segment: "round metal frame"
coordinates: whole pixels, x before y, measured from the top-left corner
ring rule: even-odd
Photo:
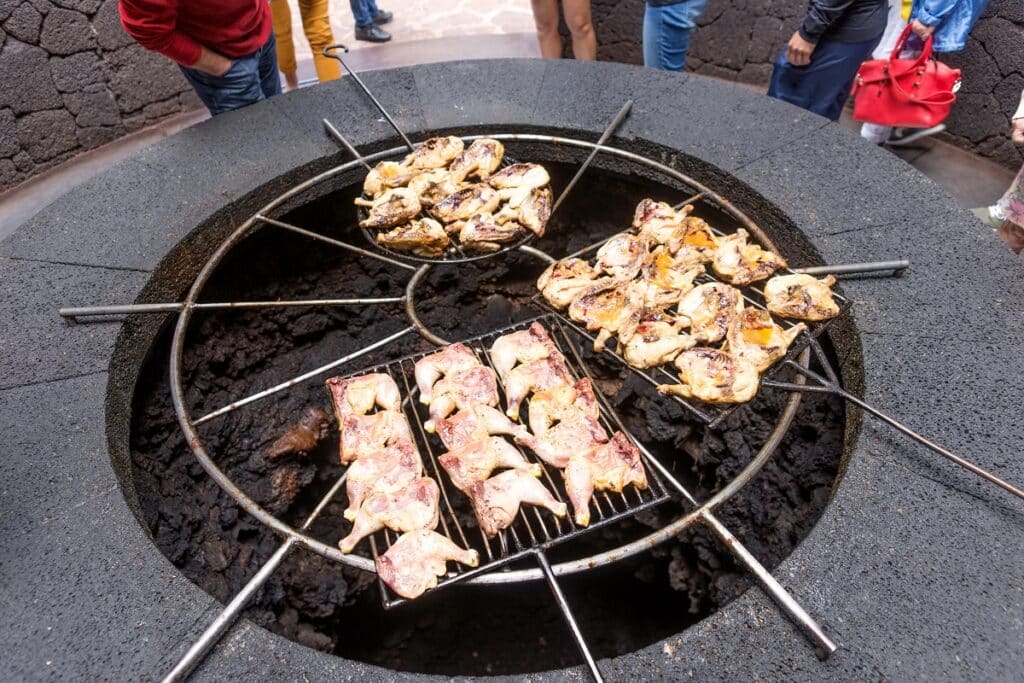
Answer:
[[[297,543],[327,558],[370,572],[375,572],[373,561],[359,556],[342,554],[338,548],[318,540],[280,520],[253,500],[220,469],[208,453],[186,404],[181,370],[186,333],[200,294],[211,276],[226,254],[242,239],[266,223],[273,224],[270,214],[286,202],[318,184],[344,173],[368,161],[375,161],[397,155],[406,148],[399,146],[339,165],[301,183],[272,200],[232,232],[211,255],[197,275],[182,304],[173,335],[170,358],[170,375],[173,405],[187,442],[204,469],[222,489],[260,522],[292,543]],[[668,525],[640,539],[600,554],[552,566],[555,575],[571,574],[605,565],[639,553],[666,541],[695,524],[720,525],[711,513],[747,484],[762,468],[775,451],[794,418],[801,397],[800,392],[792,392],[772,432],[755,457],[722,490],[703,503],[691,500],[695,509]],[[770,238],[748,217],[710,188],[673,168],[631,152],[574,138],[527,133],[503,133],[463,137],[468,142],[484,137],[513,141],[547,143],[595,151],[646,166],[696,191],[695,199],[709,203],[731,215],[768,248],[778,250]],[[407,286],[406,312],[418,333],[433,343],[443,344],[448,342],[427,329],[416,314],[412,291],[431,266],[427,264],[416,269],[404,264],[397,264],[416,271]],[[540,568],[483,574],[470,580],[475,584],[500,584],[546,578]],[[543,251],[526,245],[517,245],[518,250],[549,262],[556,260]],[[480,256],[485,259],[509,251],[504,249]],[[809,353],[805,349],[799,363],[807,366]]]

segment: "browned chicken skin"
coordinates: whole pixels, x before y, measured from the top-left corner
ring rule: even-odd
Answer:
[[[486,480],[472,485],[467,493],[470,497],[481,529],[487,536],[493,537],[501,530],[511,525],[523,503],[544,507],[560,518],[567,514],[567,506],[563,503],[558,502],[543,484],[529,472],[517,469],[510,469]]]
[[[743,310],[744,302],[740,291],[726,284],[714,282],[701,285],[687,293],[680,302],[677,309],[680,316],[687,320],[690,328],[690,335],[699,343],[711,343],[721,340],[725,335],[731,322]]]
[[[490,212],[482,212],[475,215],[462,223],[458,235],[461,244],[468,247],[473,247],[482,251],[496,251],[500,249],[502,244],[516,240],[523,234],[524,227],[517,222],[509,221],[500,224]]]
[[[640,279],[644,286],[643,297],[645,305],[655,307],[666,307],[677,303],[686,293],[694,288],[693,280],[706,272],[702,265],[692,263],[687,257],[680,258],[671,254],[667,248],[659,246],[647,255],[640,271]]]
[[[372,200],[365,200],[358,197],[355,202],[357,206],[369,207],[367,217],[359,222],[360,227],[370,229],[384,229],[402,224],[418,216],[422,209],[418,196],[413,190],[403,187],[398,187],[386,190],[379,196]]]
[[[773,321],[768,311],[755,308],[747,308],[731,323],[723,349],[736,356],[752,363],[761,373],[784,356],[790,345],[806,328],[806,324],[800,323],[788,329],[784,329]]]
[[[442,256],[447,248],[451,244],[451,240],[443,228],[438,222],[428,218],[415,220],[386,232],[376,234],[376,242],[395,250],[411,253],[418,256],[429,258],[434,258]]]
[[[682,352],[675,360],[679,373],[680,384],[670,385],[658,385],[657,390],[664,394],[674,394],[686,397],[691,397],[708,403],[717,404],[740,403],[748,401],[756,394],[759,379],[756,367],[748,361],[718,349],[699,347]]]
[[[489,213],[494,211],[500,203],[498,192],[485,183],[477,183],[458,190],[436,203],[431,209],[432,215],[445,223],[451,223],[468,220],[476,214],[485,212]]]
[[[624,281],[586,290],[570,304],[568,312],[571,319],[584,324],[588,330],[598,332],[594,345],[594,351],[603,351],[608,340],[630,319],[637,310],[643,307],[643,285],[639,283]]]
[[[747,243],[748,235],[747,230],[739,229],[735,234],[720,238],[712,263],[715,273],[731,284],[742,286],[769,277],[779,269],[786,267],[786,263],[782,257],[755,244]]]
[[[596,256],[595,269],[598,273],[605,273],[617,280],[632,280],[640,271],[648,256],[649,243],[646,238],[624,233],[611,237],[598,251]]]
[[[650,368],[669,362],[681,351],[695,346],[697,342],[692,336],[681,331],[687,325],[685,321],[657,309],[646,308],[637,311],[627,324],[619,331],[620,345],[619,350],[630,365],[639,368]]]
[[[547,267],[538,279],[537,286],[549,304],[558,309],[563,309],[569,306],[577,297],[590,288],[612,283],[609,278],[598,279],[596,271],[583,259],[571,258],[556,262]]]
[[[428,590],[437,586],[438,578],[446,573],[446,561],[455,561],[473,568],[479,565],[479,554],[474,550],[462,549],[448,538],[430,530],[422,529],[403,534],[398,541],[376,559],[376,569],[380,579],[399,595],[407,599],[415,599]]]
[[[418,145],[414,151],[407,156],[402,163],[409,168],[418,169],[432,169],[446,166],[460,155],[464,149],[464,143],[460,138],[453,136],[444,136],[431,138]]]
[[[500,165],[504,155],[504,146],[500,141],[487,138],[482,138],[475,141],[467,148],[452,162],[450,169],[457,177],[464,178],[472,176],[485,181]]]
[[[764,292],[767,306],[772,313],[785,317],[809,321],[820,321],[835,317],[840,310],[833,297],[831,289],[836,283],[834,276],[829,275],[819,281],[806,273],[772,277],[766,284]]]

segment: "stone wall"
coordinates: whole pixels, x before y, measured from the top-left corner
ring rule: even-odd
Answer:
[[[1024,83],[1024,2],[1020,0],[991,0],[962,53],[941,56],[944,61],[963,70],[963,86],[947,124],[949,131],[942,136],[953,143],[1017,170],[1024,161],[1024,151],[1009,140],[1009,118],[1016,109]],[[764,86],[768,82],[775,57],[796,28],[806,9],[806,0],[710,0],[692,39],[687,68],[697,73]],[[641,64],[641,32],[644,0],[592,0],[593,16],[600,44],[599,58]]]
[[[173,63],[138,46],[121,28],[116,0],[0,0],[0,191],[53,166],[82,151],[93,148],[175,113],[200,106],[183,77]]]

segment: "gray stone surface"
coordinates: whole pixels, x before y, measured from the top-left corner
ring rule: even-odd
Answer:
[[[60,98],[49,75],[47,65],[47,53],[40,48],[9,38],[0,54],[0,83],[5,84],[0,90],[0,107],[9,107],[18,115],[49,108],[61,106]]]
[[[915,264],[903,278],[844,279],[842,290],[858,302],[852,318],[862,336],[840,347],[849,378],[863,374],[863,398],[1017,484],[1024,482],[1019,398],[1024,392],[1023,278],[1005,247],[919,173],[846,131],[743,90],[690,77],[678,83],[620,66],[548,63],[539,86],[522,77],[511,99],[539,125],[578,126],[593,139],[627,95],[639,105],[615,144],[642,150],[646,139],[681,151],[675,161],[715,185],[726,167],[753,188],[730,197],[758,219],[796,264],[910,256]],[[869,419],[852,437],[846,473],[820,523],[774,574],[842,646],[830,660],[821,663],[799,633],[756,588],[689,630],[639,652],[599,663],[609,680],[1019,680],[1024,674],[1024,561],[1019,550],[1024,508],[1005,494]],[[210,614],[210,599],[183,579],[157,552],[128,511],[110,466],[100,413],[104,374],[59,381],[45,373],[36,385],[0,390],[0,426],[14,448],[0,464],[0,491],[20,503],[11,519],[0,518],[0,555],[9,610],[0,624],[0,677],[11,678],[153,678],[163,674]],[[145,297],[177,296],[218,241],[194,233],[177,253],[160,262],[169,248],[203,220],[216,234],[218,212],[235,200],[245,207],[343,157],[324,136],[318,119],[327,114],[358,144],[375,149],[390,135],[375,118],[356,115],[361,105],[349,84],[311,88],[196,126],[62,198],[0,245],[2,255],[158,269]],[[58,304],[131,299],[147,275],[133,272],[123,291],[104,289],[110,269],[34,264],[64,275],[39,276],[24,262],[5,261],[4,283],[15,282],[9,319],[30,321],[0,335],[16,335],[12,350],[0,349],[14,370],[42,346],[101,369],[115,327],[84,326],[56,333],[50,311]],[[196,675],[198,680],[391,680],[408,678],[312,651],[243,622],[230,633]],[[373,75],[381,84],[408,85],[398,112],[404,122],[435,121],[455,126],[506,122],[488,101],[465,100],[466,112],[447,110],[429,90],[447,76],[423,67]],[[497,82],[506,65],[484,62],[451,66],[469,82]],[[717,117],[700,112],[698,94],[716,93],[728,110]],[[583,669],[532,675],[532,680],[584,680]],[[553,93],[576,82],[586,95],[559,102]],[[129,401],[127,385],[109,388],[107,404]],[[120,345],[138,355],[140,338],[127,329]],[[805,232],[820,254],[787,237],[795,228]],[[52,355],[27,368],[27,375],[55,366]],[[112,442],[123,443],[124,424],[112,424]],[[132,368],[114,365],[120,376],[131,377]],[[95,332],[97,357],[86,348]],[[131,328],[156,330],[143,320]]]
[[[13,37],[24,42],[33,43],[38,40],[42,23],[42,15],[27,2],[17,7],[8,19],[4,22],[3,26],[6,32]]]
[[[78,11],[56,8],[47,13],[39,40],[42,48],[55,55],[66,55],[89,49],[95,46],[96,37],[87,17]]]
[[[102,84],[88,86],[81,92],[67,94],[63,97],[65,105],[69,112],[74,115],[77,125],[81,127],[102,126],[114,126],[120,121],[120,112],[112,93]]]
[[[72,149],[76,146],[74,117],[67,111],[58,109],[31,113],[21,118],[17,122],[18,139],[23,149],[37,162],[46,161]]]
[[[8,157],[12,156],[18,152],[20,148],[17,142],[16,121],[13,111],[10,109],[2,109],[0,112],[0,157]]]
[[[50,69],[54,83],[58,90],[65,93],[78,91],[88,86],[102,84],[109,80],[109,65],[94,52],[82,52],[68,57],[55,57],[50,59]]]

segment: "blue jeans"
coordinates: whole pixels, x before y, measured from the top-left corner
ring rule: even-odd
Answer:
[[[380,12],[376,4],[375,0],[350,0],[351,10],[357,27],[364,28],[372,25],[374,19]]]
[[[856,43],[846,43],[824,39],[819,42],[812,53],[810,64],[801,67],[793,66],[787,61],[785,47],[776,60],[767,94],[833,120],[837,120],[847,99],[857,72],[862,62],[866,60],[880,40],[881,36],[870,40]]]
[[[249,105],[281,93],[281,84],[277,65],[275,35],[271,32],[270,37],[263,47],[251,54],[234,59],[229,70],[220,76],[216,76],[184,66],[180,68],[200,99],[213,116]]]
[[[696,26],[696,21],[706,7],[708,0],[684,0],[676,4],[661,6],[646,5],[643,24],[643,57],[645,66],[665,70],[680,71],[684,69],[692,31]]]

